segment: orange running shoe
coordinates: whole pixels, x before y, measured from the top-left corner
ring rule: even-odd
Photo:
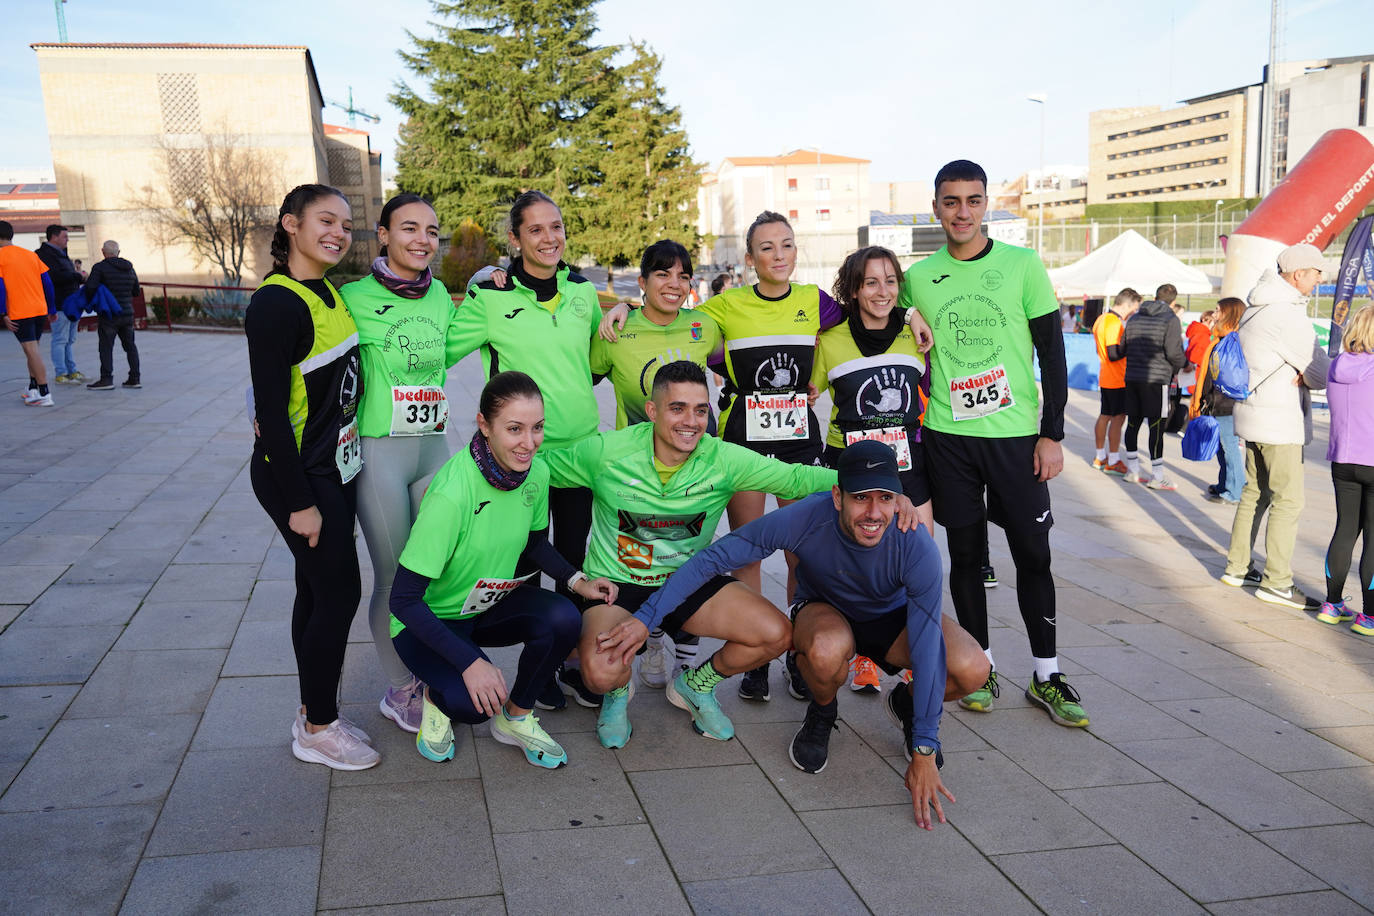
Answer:
[[[851,661],[851,680],[850,687],[852,691],[876,694],[880,690],[879,670],[875,663],[867,657],[857,654]]]
[[[1121,477],[1125,477],[1129,473],[1129,469],[1123,461],[1118,460],[1116,463],[1104,467],[1103,471],[1108,474]]]

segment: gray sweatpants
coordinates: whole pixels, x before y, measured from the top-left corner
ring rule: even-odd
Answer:
[[[450,456],[445,435],[361,438],[363,467],[357,478],[357,514],[372,562],[374,585],[369,606],[369,624],[383,672],[394,687],[401,687],[409,681],[412,674],[398,656],[391,643],[389,601],[399,558],[419,509],[422,496],[432,478]]]

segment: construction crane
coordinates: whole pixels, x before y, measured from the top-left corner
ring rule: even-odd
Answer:
[[[59,39],[60,43],[68,43],[68,37],[66,21],[63,6],[67,0],[54,0],[55,10],[57,22]]]
[[[349,127],[354,127],[356,123],[356,117],[360,117],[369,122],[375,124],[380,123],[380,118],[366,111],[356,108],[353,101],[352,86],[348,90],[348,100],[347,104],[329,98],[325,98],[326,103],[342,110],[348,114]]]

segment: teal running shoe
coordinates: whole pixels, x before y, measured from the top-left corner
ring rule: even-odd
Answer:
[[[700,734],[712,739],[722,741],[732,740],[735,733],[733,723],[722,711],[713,691],[701,692],[694,690],[687,685],[686,677],[689,672],[684,670],[666,686],[665,693],[670,703],[689,712],[692,716],[694,729]]]
[[[597,721],[597,733],[601,745],[608,749],[624,748],[632,735],[632,725],[628,717],[628,703],[634,694],[633,682],[624,686],[613,689],[604,694]]]
[[[537,717],[530,713],[519,719],[510,719],[502,708],[491,720],[491,735],[498,742],[522,748],[529,763],[544,768],[555,769],[567,763],[566,751],[548,735],[540,725]]]
[[[451,760],[455,753],[455,742],[450,719],[429,699],[428,691],[421,689],[422,705],[421,718],[415,740],[417,749],[426,759],[437,762]]]

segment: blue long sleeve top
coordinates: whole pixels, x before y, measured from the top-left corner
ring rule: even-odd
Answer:
[[[938,549],[923,527],[903,533],[892,523],[876,546],[862,547],[842,533],[831,493],[819,493],[766,515],[724,537],[686,561],[633,615],[651,629],[714,575],[721,575],[785,549],[798,556],[796,599],[827,603],[854,621],[872,620],[905,606],[913,680],[913,745],[939,746],[938,729],[946,683],[945,649],[941,630],[942,570]]]

